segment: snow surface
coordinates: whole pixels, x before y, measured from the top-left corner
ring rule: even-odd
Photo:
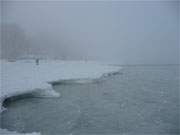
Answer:
[[[32,133],[28,133],[22,134],[24,133],[20,134],[22,133],[18,133],[14,131],[9,131],[5,129],[1,129],[0,127],[0,135],[40,135],[40,133],[34,133],[36,132]]]
[[[68,81],[76,83],[87,83],[92,82],[92,80],[100,78],[100,77],[109,75],[119,71],[120,67],[111,66],[100,63],[95,62],[73,61],[40,61],[40,65],[36,65],[34,61],[22,61],[22,60],[14,62],[9,62],[2,60],[0,62],[0,76],[1,74],[0,83],[0,113],[6,109],[2,106],[4,99],[14,96],[17,96],[22,94],[31,93],[35,96],[48,97],[56,97],[60,96],[60,94],[54,91],[51,85],[51,83],[56,82],[65,82],[67,83]],[[3,129],[0,128],[0,134],[11,135],[23,135],[20,133],[14,132]],[[24,135],[40,135],[40,133],[28,133]]]
[[[60,96],[60,94],[56,92],[52,89],[51,83],[56,82],[61,82],[69,80],[76,80],[76,83],[81,83],[90,82],[90,80],[96,79],[108,74],[113,73],[119,71],[120,67],[112,66],[96,62],[74,61],[40,61],[40,65],[36,65],[34,61],[23,61],[9,62],[1,60],[0,62],[1,66],[0,75],[1,75],[0,86],[0,104],[1,108],[0,111],[4,110],[2,106],[2,104],[5,99],[10,97],[28,93],[35,93],[36,96],[55,97]]]

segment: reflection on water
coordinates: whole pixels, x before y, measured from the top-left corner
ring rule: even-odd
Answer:
[[[21,132],[40,132],[44,135],[75,134],[83,134],[87,133],[94,134],[116,134],[120,133],[133,134],[179,134],[179,125],[178,118],[179,120],[178,91],[178,66],[168,66],[125,66],[120,74],[104,78],[96,83],[78,84],[63,84],[54,86],[55,90],[61,93],[61,98],[22,98],[13,102],[9,101],[4,104],[9,109],[1,114],[2,123],[0,127]]]

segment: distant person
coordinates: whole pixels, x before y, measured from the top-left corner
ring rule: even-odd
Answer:
[[[39,59],[37,57],[36,61],[36,65],[39,65]]]

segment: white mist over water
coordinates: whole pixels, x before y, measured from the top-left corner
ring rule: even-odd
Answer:
[[[14,50],[18,48],[24,48],[17,54],[21,54],[20,52],[25,52],[26,48],[29,48],[26,53],[46,55],[57,58],[66,59],[82,59],[86,60],[88,59],[108,61],[112,63],[129,64],[178,64],[178,52],[179,48],[178,39],[179,2],[177,1],[118,1],[92,1],[94,2],[86,1],[51,1],[13,1],[9,0],[2,2],[2,22],[16,25],[14,31],[18,31],[18,29],[22,29],[27,40],[23,41],[23,47],[15,47],[15,45],[8,47]],[[19,34],[19,38],[15,39],[15,41],[24,39],[23,34]],[[6,32],[8,33],[12,33],[13,29]],[[7,40],[5,44],[9,44]]]

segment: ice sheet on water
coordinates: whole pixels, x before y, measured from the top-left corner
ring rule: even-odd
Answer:
[[[101,63],[94,62],[74,61],[40,61],[40,62],[39,66],[32,62],[28,62],[20,61],[12,62],[2,61],[1,59],[0,64],[1,69],[0,72],[1,77],[0,80],[0,106],[2,106],[2,104],[5,99],[14,96],[16,96],[28,93],[32,93],[32,95],[36,96],[51,97],[55,97],[60,96],[60,94],[54,91],[50,83],[55,82],[60,82],[66,80],[66,82],[71,81],[73,80],[74,82],[79,83],[83,83],[92,82],[92,80],[99,78],[106,74],[111,73],[111,74],[115,72],[119,71],[120,67],[106,65]],[[0,112],[1,110],[2,112],[2,107],[1,108]]]
[[[39,97],[56,97],[60,96],[60,94],[54,91],[50,83],[55,82],[66,82],[83,83],[92,82],[92,80],[99,78],[105,74],[106,74],[119,71],[119,67],[108,66],[103,64],[101,64],[94,62],[69,61],[45,61],[41,62],[38,66],[31,62],[26,62],[22,61],[12,62],[2,61],[1,59],[0,64],[0,76],[1,74],[0,83],[0,113],[5,109],[2,105],[3,101],[7,98],[24,94],[30,93],[34,96]],[[13,132],[9,131],[5,129],[0,129],[0,134],[13,135],[22,135],[21,133]],[[40,135],[40,133],[28,133],[24,135]]]

